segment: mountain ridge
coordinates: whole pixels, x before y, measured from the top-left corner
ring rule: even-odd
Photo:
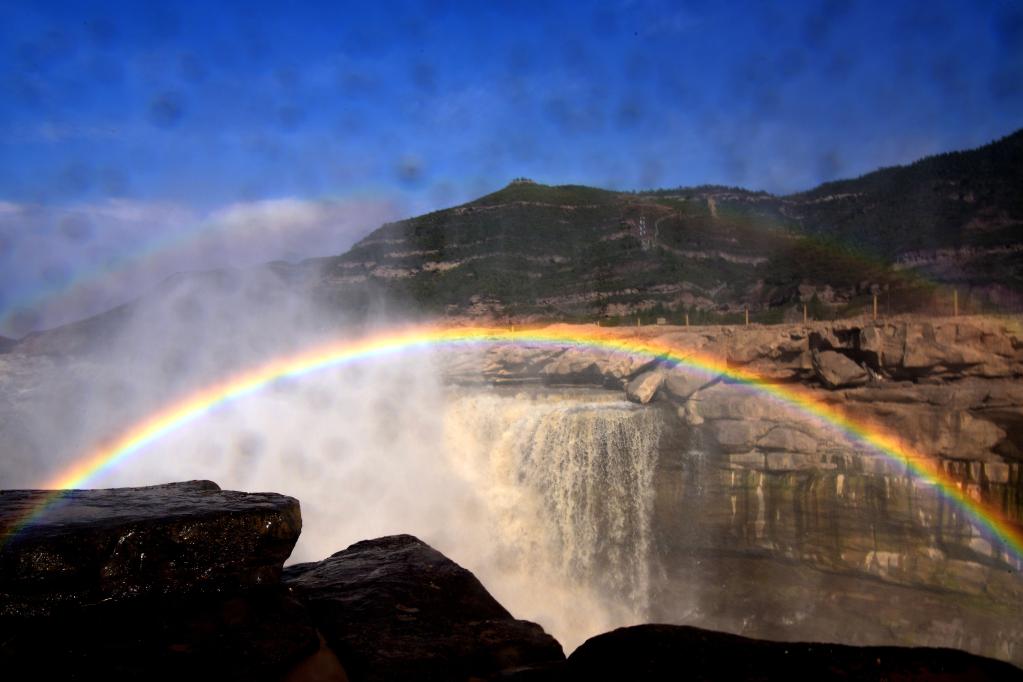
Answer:
[[[866,296],[898,288],[907,311],[938,284],[959,285],[979,306],[1000,304],[1023,284],[1019,254],[1023,247],[1018,228],[1023,222],[1023,129],[976,149],[933,155],[907,165],[879,169],[856,178],[825,183],[805,192],[781,196],[734,187],[710,186],[625,192],[575,185],[545,185],[521,178],[496,191],[467,203],[381,226],[342,255],[321,260],[326,288],[371,287],[385,295],[445,315],[574,318],[610,318],[646,313],[661,316],[679,312],[733,314],[748,308],[768,321],[815,299],[818,314],[864,305]]]
[[[875,295],[883,297],[886,313],[948,312],[942,287],[956,287],[962,311],[1012,310],[1023,306],[1023,134],[1022,129],[976,149],[936,154],[906,165],[878,169],[855,178],[828,182],[804,192],[778,196],[764,191],[716,185],[625,192],[574,184],[544,185],[522,177],[493,192],[462,204],[381,225],[342,254],[309,259],[296,264],[272,262],[256,268],[285,287],[352,318],[386,312],[418,316],[530,321],[655,321],[713,323],[739,322],[748,310],[752,320],[771,323],[802,318],[803,306],[816,319],[842,317],[867,310]],[[92,329],[126,316],[103,314],[61,328]],[[209,276],[172,275],[168,282]]]

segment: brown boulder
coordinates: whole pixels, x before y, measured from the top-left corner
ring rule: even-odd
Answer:
[[[539,370],[538,375],[547,382],[557,384],[598,383],[603,379],[601,369],[598,365],[598,354],[592,351],[580,349],[569,349]]]
[[[722,452],[731,453],[739,453],[749,451],[757,442],[763,436],[772,428],[772,424],[766,421],[723,419],[714,421],[709,424],[710,433]]]
[[[813,366],[816,375],[825,386],[832,389],[847,387],[860,386],[866,384],[870,377],[866,370],[844,354],[834,351],[826,350],[824,351],[813,351],[812,356]]]
[[[756,442],[757,446],[764,450],[809,453],[815,453],[818,448],[818,440],[802,431],[784,426],[776,426]]]
[[[627,383],[625,390],[627,400],[641,404],[647,404],[653,400],[665,381],[665,373],[660,370],[652,370],[639,375]]]
[[[663,386],[664,391],[675,400],[682,402],[686,401],[699,390],[715,380],[703,372],[682,367],[676,367],[666,373]]]

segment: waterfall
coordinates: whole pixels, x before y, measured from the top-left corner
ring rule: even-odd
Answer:
[[[496,391],[457,395],[448,405],[445,420],[446,453],[452,465],[475,486],[493,527],[494,565],[477,567],[497,592],[508,583],[508,594],[502,600],[517,616],[558,621],[547,626],[570,644],[601,629],[645,620],[648,608],[653,487],[662,417],[654,410],[622,401],[618,394],[595,391],[513,394]],[[562,615],[551,608],[560,590]],[[532,593],[537,595],[536,613],[529,614]]]

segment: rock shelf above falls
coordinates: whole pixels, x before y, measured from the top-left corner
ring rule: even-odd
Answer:
[[[770,383],[800,385],[810,390],[813,401],[839,406],[853,419],[873,424],[905,440],[919,452],[939,459],[983,496],[991,486],[1018,487],[1023,446],[1023,328],[1013,322],[979,317],[939,319],[931,322],[909,321],[816,323],[804,326],[670,328],[666,327],[620,328],[615,332],[626,338],[663,343],[753,373]],[[661,403],[676,408],[680,420],[705,436],[704,449],[720,451],[734,468],[773,471],[839,468],[821,452],[841,436],[820,426],[800,410],[729,383],[728,378],[631,355],[577,347],[532,346],[525,344],[495,346],[479,353],[449,352],[441,364],[449,381],[460,385],[507,384],[588,385],[620,390],[636,403]],[[1004,512],[1019,521],[1023,498],[1011,493]],[[895,466],[878,459],[863,463],[863,470],[884,473]]]

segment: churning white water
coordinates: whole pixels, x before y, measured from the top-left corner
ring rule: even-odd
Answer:
[[[225,405],[140,451],[89,484],[96,486],[144,485],[197,478],[211,479],[228,489],[281,492],[301,500],[304,529],[291,561],[318,560],[359,540],[397,533],[415,534],[473,572],[514,616],[539,622],[570,650],[592,634],[647,619],[654,473],[663,416],[657,410],[624,402],[619,392],[571,389],[446,388],[430,364],[408,360],[328,372],[296,382],[283,382],[251,398]],[[78,434],[74,442],[94,442],[96,437]],[[104,433],[121,431],[114,422],[99,430]]]
[[[601,629],[645,620],[649,590],[653,480],[661,428],[659,415],[604,392],[576,392],[566,393],[472,393],[454,398],[445,412],[445,455],[485,501],[494,545],[492,558],[478,567],[484,582],[518,616],[542,621],[570,648]]]

